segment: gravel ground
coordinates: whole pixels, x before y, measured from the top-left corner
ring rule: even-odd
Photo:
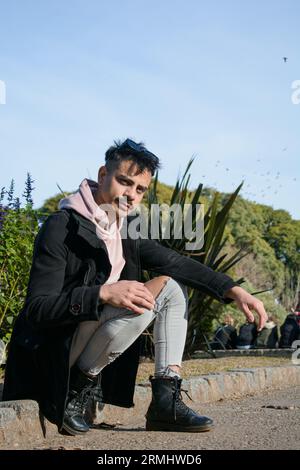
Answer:
[[[194,409],[213,418],[216,425],[213,431],[205,433],[146,432],[144,428],[144,417],[133,417],[130,423],[118,423],[114,429],[93,429],[83,436],[77,437],[69,437],[58,434],[43,444],[37,446],[33,441],[26,449],[59,449],[72,450],[77,449],[92,450],[169,450],[180,449],[184,450],[229,449],[233,450],[240,449],[300,449],[300,386],[274,391],[270,391],[259,395],[246,397],[242,399],[220,401],[216,403],[203,405],[194,402]]]

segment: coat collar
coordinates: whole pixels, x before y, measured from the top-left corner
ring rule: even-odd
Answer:
[[[77,234],[86,241],[93,247],[98,249],[101,248],[107,251],[106,246],[103,240],[99,239],[96,233],[96,228],[94,224],[89,220],[84,217],[72,209],[67,209],[74,221],[75,221]]]

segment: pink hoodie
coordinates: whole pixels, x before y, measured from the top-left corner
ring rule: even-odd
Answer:
[[[97,236],[105,242],[112,268],[111,273],[105,284],[111,284],[118,281],[122,270],[125,264],[123,253],[122,242],[120,232],[124,219],[120,218],[118,228],[116,217],[110,217],[110,212],[107,213],[97,205],[94,199],[94,193],[97,191],[98,183],[88,179],[84,179],[81,183],[78,190],[73,194],[68,197],[61,200],[58,205],[59,209],[73,209],[81,215],[95,224]]]

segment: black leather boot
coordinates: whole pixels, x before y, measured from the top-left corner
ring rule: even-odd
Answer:
[[[212,419],[200,415],[188,407],[182,400],[181,391],[181,385],[182,379],[175,377],[149,377],[152,388],[152,400],[146,414],[146,430],[151,431],[165,431],[188,432],[197,432],[208,431],[213,427],[213,423]]]
[[[98,376],[92,378],[83,373],[75,364],[71,369],[70,376],[69,390],[62,429],[69,434],[74,435],[85,433],[90,429],[84,418],[88,403],[93,394],[98,382]]]
[[[94,426],[94,422],[97,416],[97,412],[101,412],[104,408],[102,387],[101,382],[102,375],[100,371],[95,380],[95,385],[92,389],[91,398],[86,409],[84,417],[85,422],[89,425],[90,429]]]

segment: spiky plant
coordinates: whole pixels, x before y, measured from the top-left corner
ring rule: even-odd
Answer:
[[[170,217],[170,239],[163,238],[164,228],[164,221],[159,219],[159,241],[164,245],[178,252],[210,267],[214,270],[225,273],[229,271],[232,267],[248,254],[243,248],[230,256],[225,251],[226,240],[225,231],[228,220],[230,210],[242,186],[241,183],[237,188],[228,198],[225,204],[221,205],[219,192],[215,193],[204,215],[204,238],[202,247],[187,251],[186,244],[194,241],[183,235],[180,239],[174,236],[178,231],[178,220],[174,217]],[[214,299],[203,292],[189,288],[189,321],[185,353],[189,355],[202,344],[205,338],[205,333],[210,330],[215,313],[212,307]],[[182,178],[178,178],[170,200],[170,205],[179,204],[182,211],[187,203],[192,214],[184,214],[183,223],[187,223],[187,216],[190,224],[192,220],[192,232],[195,228],[198,220],[204,214],[198,209],[204,185],[199,184],[195,191],[191,192],[188,188],[190,180],[190,168],[195,158],[190,158]],[[153,183],[147,195],[146,203],[149,211],[149,233],[151,228],[151,220],[150,216],[152,204],[159,204],[157,193],[158,172],[156,173]],[[244,279],[240,279],[236,282],[242,283]]]

